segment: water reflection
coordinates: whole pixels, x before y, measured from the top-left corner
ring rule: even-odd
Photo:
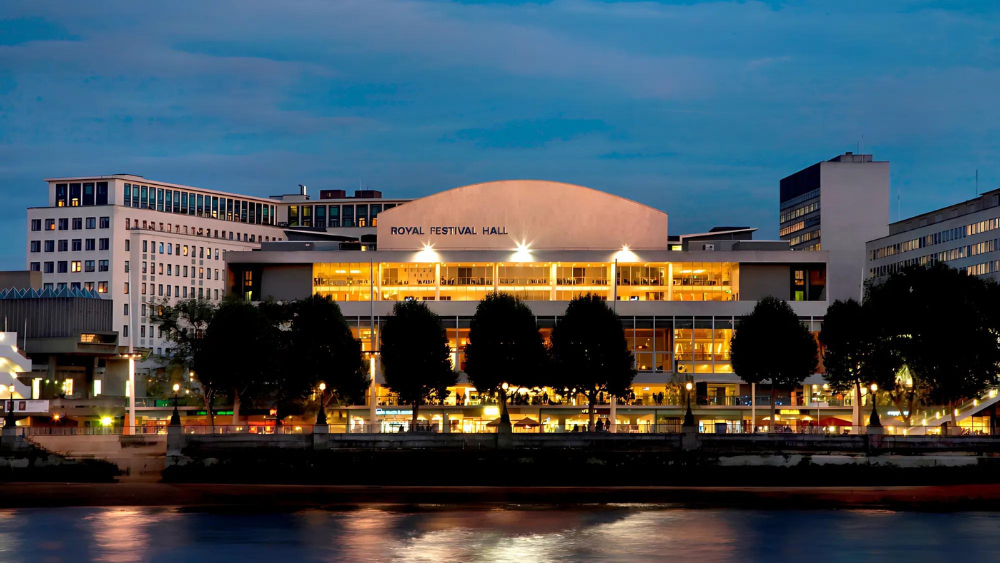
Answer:
[[[818,561],[877,560],[938,561],[957,553],[980,560],[1000,560],[1000,515],[984,513],[929,514],[880,511],[808,511],[696,510],[656,506],[596,506],[570,509],[421,507],[414,508],[372,507],[338,511],[307,511],[288,513],[204,512],[146,508],[42,509],[0,511],[0,561],[24,562],[97,561],[113,562],[150,561],[267,561],[277,563],[297,563],[301,561],[515,561],[632,561],[678,559],[705,561]]]

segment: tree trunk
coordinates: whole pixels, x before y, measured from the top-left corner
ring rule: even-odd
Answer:
[[[857,407],[856,410],[858,414],[854,417],[853,424],[855,426],[862,426],[863,412],[863,408],[861,390],[861,384],[859,380],[855,381],[856,390],[856,394],[855,399],[857,403]]]
[[[214,393],[207,390],[203,394],[204,400],[206,407],[207,418],[210,426],[211,432],[214,434],[215,427],[213,410],[212,409],[212,404],[214,397]]]
[[[595,428],[596,410],[596,405],[597,395],[596,391],[587,392],[588,404],[588,415],[589,419],[588,426],[588,432],[594,432]]]
[[[960,435],[960,431],[957,423],[957,419],[956,410],[954,405],[954,401],[949,401],[949,407],[951,420],[951,424],[952,428],[949,428],[948,435]]]
[[[417,432],[418,414],[420,404],[420,400],[419,398],[414,401],[413,405],[411,423],[410,432]]]
[[[239,393],[238,389],[234,389],[233,414],[232,424],[235,426],[239,426],[239,420],[240,400]]]
[[[776,387],[772,382],[770,392],[770,418],[769,433],[776,433]]]

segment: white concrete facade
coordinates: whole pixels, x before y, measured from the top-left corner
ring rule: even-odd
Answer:
[[[273,224],[278,203],[270,200],[154,181],[131,175],[109,176],[48,179],[48,207],[28,208],[27,268],[41,271],[45,287],[91,287],[115,302],[115,330],[119,332],[121,345],[152,349],[154,354],[170,346],[149,321],[149,305],[154,300],[200,297],[217,302],[226,291],[225,252],[257,249],[262,241],[284,240],[284,231]],[[131,190],[157,194],[158,201],[144,203],[125,198],[126,185]],[[88,185],[93,192],[102,184],[106,185],[101,205],[93,194],[90,199],[73,198],[72,186],[83,196]],[[174,206],[174,194],[184,194],[185,206]],[[168,190],[171,194],[169,213],[165,195]],[[217,202],[214,209],[204,201]],[[192,206],[186,204],[190,195]],[[199,210],[198,197],[203,201]]]

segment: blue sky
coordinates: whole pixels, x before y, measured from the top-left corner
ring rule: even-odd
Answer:
[[[982,190],[997,187],[1000,72],[1000,1],[917,1],[621,2],[577,0],[486,2],[282,0],[174,0],[170,2],[5,0],[0,5],[0,228],[10,236],[0,251],[0,269],[24,269],[25,207],[46,204],[44,177],[130,172],[165,181],[260,195],[290,192],[301,182],[314,189],[368,186],[394,195],[415,197],[474,182],[514,178],[538,178],[578,183],[632,198],[670,213],[672,232],[696,231],[721,223],[759,226],[762,238],[777,237],[778,179],[815,162],[858,147],[892,163],[893,220],[899,191],[903,217],[973,196],[976,168]]]

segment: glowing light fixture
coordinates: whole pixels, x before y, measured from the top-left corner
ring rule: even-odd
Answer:
[[[112,418],[108,416],[103,416],[105,417],[101,417],[100,422],[103,427],[111,426],[113,420]]]
[[[511,259],[512,262],[528,262],[532,261],[532,257],[530,249],[530,243],[522,240],[521,242],[515,242],[515,251]]]

